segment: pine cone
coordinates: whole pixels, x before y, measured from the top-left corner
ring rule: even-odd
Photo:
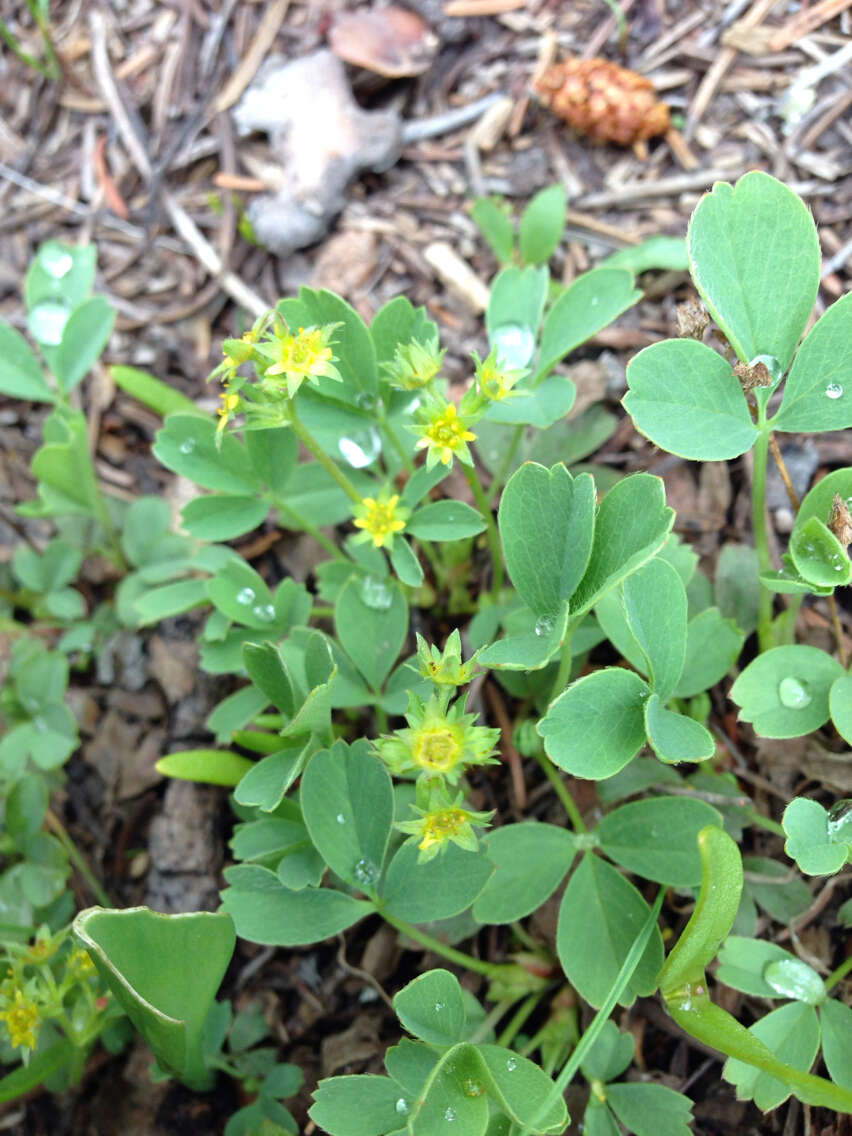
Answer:
[[[585,59],[575,58],[551,65],[534,84],[534,89],[543,104],[568,123],[574,130],[599,142],[614,142],[624,145],[631,145],[665,132],[669,126],[669,113],[667,105],[656,100],[653,84],[645,77],[600,58]]]

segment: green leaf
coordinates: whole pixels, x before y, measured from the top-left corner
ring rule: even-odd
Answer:
[[[805,645],[792,645],[771,649],[758,656],[742,671],[730,691],[730,698],[739,705],[741,720],[752,723],[759,736],[773,738],[797,737],[812,733],[829,719],[829,694],[832,683],[844,673],[841,665],[823,650]]]
[[[624,767],[636,754],[645,742],[644,703],[649,696],[649,689],[639,676],[621,668],[604,668],[572,683],[550,706],[546,715],[538,724],[538,732],[543,737],[546,752],[554,764],[575,776],[596,780],[608,778]]]
[[[852,745],[852,676],[846,675],[837,678],[832,684],[829,694],[829,701],[831,718],[838,732],[846,742]]]
[[[571,833],[555,825],[528,822],[506,825],[488,834],[485,844],[487,854],[496,866],[496,871],[474,904],[473,916],[481,924],[504,924],[520,920],[541,906],[557,888],[570,868],[576,851],[576,843]]]
[[[288,718],[292,717],[295,711],[296,701],[292,679],[276,645],[270,642],[260,643],[244,643],[242,654],[244,666],[253,683],[266,697],[271,704]]]
[[[158,623],[163,619],[180,614],[207,602],[207,580],[195,578],[153,589],[133,599],[133,608],[138,615],[140,624]]]
[[[24,294],[27,308],[29,312],[44,299],[60,300],[71,310],[84,302],[89,296],[93,287],[96,269],[96,248],[93,244],[81,245],[70,245],[54,240],[50,240],[41,245],[36,255],[31,262],[25,279]]]
[[[235,800],[242,805],[256,807],[268,812],[277,808],[286,793],[302,771],[309,755],[311,744],[298,741],[265,756],[246,773],[235,790]]]
[[[320,377],[315,387],[323,396],[357,405],[359,393],[376,398],[378,383],[375,347],[367,327],[355,309],[339,296],[327,290],[316,291],[302,286],[298,298],[281,300],[277,307],[291,328],[321,326],[339,322],[331,341],[336,366],[342,378],[342,382]]]
[[[499,262],[504,265],[511,263],[514,253],[514,226],[501,199],[478,197],[471,210],[471,216]]]
[[[232,787],[237,785],[246,773],[254,768],[254,763],[239,754],[224,750],[198,749],[167,754],[156,763],[156,770],[164,776],[185,780]]]
[[[852,1090],[852,1066],[848,1057],[852,1051],[852,1008],[836,999],[828,999],[823,1004],[820,1011],[821,1017],[822,1055],[832,1080],[846,1090]]]
[[[545,265],[559,245],[564,230],[567,203],[565,187],[559,183],[539,191],[531,200],[522,213],[519,229],[519,244],[521,259],[526,264]]]
[[[622,1033],[613,1020],[607,1020],[582,1062],[581,1068],[587,1080],[612,1081],[627,1069],[633,1059],[635,1052],[635,1040],[631,1033]]]
[[[523,465],[510,479],[503,492],[499,512],[499,527],[506,562],[513,584],[523,600],[540,617],[552,617],[572,595],[583,577],[591,554],[595,522],[595,491],[593,479],[587,474],[574,479],[562,464],[555,465],[549,470],[533,462]]]
[[[786,381],[781,408],[772,422],[772,429],[789,432],[815,432],[852,427],[852,384],[849,377],[852,372],[852,294],[848,294],[831,305],[807,335],[798,352]]]
[[[596,831],[602,851],[620,866],[644,878],[675,887],[693,887],[700,885],[702,870],[697,845],[698,832],[708,824],[722,825],[722,818],[715,808],[699,800],[673,796],[652,798],[623,805],[604,817]]]
[[[452,844],[439,856],[425,863],[417,864],[418,850],[414,843],[406,842],[396,853],[390,863],[380,889],[381,897],[381,909],[398,918],[414,923],[422,923],[451,918],[468,909],[482,892],[494,870],[494,864],[484,854],[465,851]]]
[[[803,1072],[808,1072],[819,1050],[820,1032],[819,1020],[813,1007],[802,1003],[793,1002],[772,1011],[749,1028],[748,1032],[765,1044],[779,1060]],[[738,1098],[752,1100],[763,1112],[775,1108],[786,1100],[794,1090],[793,1086],[784,1083],[754,1066],[730,1057],[723,1068],[723,1078],[735,1086]]]
[[[0,358],[3,362],[0,366],[0,393],[16,398],[47,402],[55,402],[55,395],[46,382],[37,358],[23,337],[7,323],[0,319]]]
[[[664,702],[674,690],[682,671],[686,646],[687,606],[686,591],[676,570],[656,556],[627,577],[622,586],[623,601],[627,624],[645,659],[645,668],[653,691]]]
[[[706,760],[715,754],[715,741],[711,733],[700,723],[692,718],[666,709],[658,695],[652,694],[645,704],[645,727],[648,740],[660,760],[669,763]]]
[[[51,361],[51,367],[59,380],[63,390],[67,393],[79,384],[99,357],[111,335],[115,320],[115,311],[104,297],[97,296],[88,300],[74,310],[64,327],[61,341]]]
[[[394,580],[388,581],[386,586],[391,596],[391,605],[378,609],[367,605],[362,597],[362,580],[352,577],[343,587],[336,601],[334,618],[337,637],[342,647],[373,690],[379,691],[399,655],[408,631],[408,607],[401,588]]]
[[[819,244],[813,220],[805,203],[782,183],[762,172],[753,171],[740,178],[735,187],[722,181],[700,200],[688,226],[687,245],[693,279],[710,313],[728,337],[740,359],[747,362],[760,354],[774,356],[785,372],[811,312],[817,294],[821,262]]]
[[[59,495],[62,508],[50,510],[46,515],[53,515],[57,512],[82,512],[96,516],[100,505],[100,492],[90,457],[86,419],[81,412],[56,409],[45,423],[44,433],[45,443],[36,453],[31,462],[31,470],[34,476],[51,490],[54,496]]]
[[[831,841],[829,830],[829,814],[818,802],[805,798],[794,798],[786,808],[782,818],[782,823],[787,836],[785,847],[786,854],[795,860],[801,871],[809,875],[829,875],[838,872],[848,860],[849,852],[848,845]]]
[[[239,936],[253,942],[279,946],[295,946],[319,942],[339,933],[374,910],[373,905],[332,889],[307,887],[297,891],[282,886],[275,873],[255,865],[246,865],[228,870],[226,878],[233,885],[221,892],[222,908],[232,916]]]
[[[166,916],[141,907],[112,912],[96,907],[80,912],[74,922],[74,933],[82,940],[100,974],[133,1023],[151,1047],[160,1063],[172,1070],[188,1087],[209,1088],[214,1078],[204,1064],[202,1053],[202,1029],[236,944],[234,926],[228,914],[204,912]]]
[[[423,570],[420,562],[406,539],[398,535],[394,540],[390,555],[392,568],[401,582],[412,587],[419,587],[424,578]]]
[[[790,539],[789,553],[800,576],[810,584],[831,588],[848,584],[852,578],[852,565],[845,547],[823,521],[813,516],[795,527]]]
[[[63,1038],[47,1048],[32,1054],[26,1065],[20,1065],[11,1072],[0,1078],[0,1104],[23,1097],[44,1082],[54,1073],[70,1063],[76,1052],[71,1043]]]
[[[393,1007],[403,1027],[416,1037],[432,1045],[449,1046],[465,1039],[465,1010],[460,983],[454,975],[443,969],[434,969],[415,979],[402,989],[393,999]]]
[[[396,296],[382,307],[373,318],[370,327],[370,333],[374,346],[378,365],[392,361],[398,346],[408,344],[413,340],[423,343],[436,339],[438,335],[437,325],[429,319],[425,307],[415,308],[405,296]]]
[[[499,670],[522,671],[535,671],[544,667],[561,647],[565,639],[568,620],[568,604],[564,601],[556,614],[542,616],[537,619],[532,630],[520,633],[514,633],[483,648],[478,656],[480,665]],[[534,613],[528,611],[522,614],[528,616],[531,623]]]
[[[484,415],[488,421],[512,425],[530,425],[539,430],[546,429],[566,416],[575,402],[576,388],[573,382],[561,375],[549,375],[536,388],[524,383],[513,388],[514,397],[491,403]]]
[[[302,777],[300,799],[306,825],[314,845],[334,872],[352,886],[366,892],[373,892],[379,879],[393,820],[393,795],[390,778],[382,762],[370,752],[369,742],[360,739],[351,746],[339,739],[330,749],[315,754]]]
[[[268,700],[265,694],[252,684],[238,690],[220,702],[207,718],[206,724],[211,731],[215,733],[217,742],[222,743],[228,742],[236,731],[242,729],[258,714],[268,706]]]
[[[637,275],[652,269],[662,269],[674,271],[685,271],[688,267],[688,260],[684,238],[662,235],[654,235],[637,244],[625,247],[605,258],[599,266],[626,268]]]
[[[114,365],[109,368],[110,374],[117,387],[153,410],[164,418],[171,413],[197,414],[206,418],[206,413],[200,410],[191,399],[165,382],[148,373],[131,366],[121,365]]]
[[[713,607],[703,611],[688,622],[686,650],[683,669],[674,692],[677,698],[687,698],[709,689],[727,675],[740,653],[744,640],[744,634],[728,619],[724,619],[717,608]]]
[[[758,435],[750,415],[744,393],[728,362],[719,354],[700,342],[688,339],[670,339],[647,347],[631,360],[627,369],[629,392],[622,401],[639,431],[666,451],[695,460],[719,460],[736,457],[752,447]]]
[[[661,480],[649,474],[640,473],[624,478],[605,495],[598,509],[592,552],[586,572],[572,597],[571,621],[598,603],[598,599],[652,557],[665,542],[674,521],[674,511],[665,505],[665,490]]]
[[[230,619],[242,625],[258,629],[269,629],[277,620],[271,592],[263,578],[243,560],[235,558],[227,561],[219,570],[213,578],[207,581],[207,593],[214,606]]]
[[[60,589],[73,581],[79,570],[82,559],[82,551],[65,541],[53,539],[41,553],[24,543],[18,545],[13,556],[12,567],[17,578],[24,587],[37,592],[46,593]]]
[[[562,294],[549,311],[543,327],[536,379],[538,381],[551,372],[557,363],[570,352],[609,324],[641,298],[642,293],[635,288],[633,274],[626,269],[596,268],[579,276]]]
[[[456,540],[476,535],[486,528],[485,521],[479,512],[464,502],[452,500],[443,500],[428,504],[416,511],[406,525],[406,534],[423,540],[438,541]]]
[[[812,901],[810,890],[802,879],[787,865],[765,857],[743,857],[743,865],[746,875],[745,886],[760,908],[773,919],[783,924],[788,924],[807,909]]]
[[[737,936],[729,936],[719,954],[718,980],[733,988],[757,997],[776,998],[789,998],[812,1005],[824,1002],[826,995],[824,982],[816,971],[798,958],[772,942]]]
[[[597,856],[587,854],[571,877],[560,907],[557,932],[557,953],[566,976],[586,1001],[597,1007],[603,1003],[614,983],[636,937],[648,917],[650,909],[636,888],[615,869]],[[656,928],[618,1003],[629,1007],[637,996],[651,994],[656,988],[656,980],[663,958],[662,940]]]
[[[505,357],[507,344],[512,346],[512,366],[525,366],[533,354],[536,336],[546,300],[549,275],[547,269],[529,266],[525,268],[510,267],[503,269],[492,281],[488,307],[486,313],[486,328],[490,345],[497,348]]]
[[[745,635],[751,634],[757,627],[759,601],[758,562],[756,551],[751,546],[728,543],[723,545],[717,563],[714,580],[714,592],[719,611],[724,618],[732,620]]]
[[[466,1043],[461,1043],[444,1052],[423,1087],[422,1096],[412,1103],[408,1132],[413,1136],[471,1136],[486,1136],[489,1117],[488,1099],[484,1091],[473,1093],[465,1090],[465,1086],[472,1085],[483,1088],[482,1081],[483,1066],[476,1048]]]
[[[308,1113],[314,1124],[332,1136],[379,1136],[396,1131],[405,1120],[405,1114],[397,1112],[396,1103],[400,1096],[399,1087],[388,1077],[365,1074],[334,1077],[321,1080],[313,1094],[314,1102]]]
[[[167,468],[186,477],[202,487],[237,494],[254,495],[260,485],[247,459],[245,447],[230,433],[217,434],[217,428],[213,421],[195,414],[178,413],[169,415],[162,429],[158,431],[152,451],[159,461]]]
[[[252,430],[245,433],[245,444],[252,468],[262,482],[278,497],[287,497],[289,481],[297,465],[299,444],[297,438],[288,426],[263,430]]]
[[[620,1083],[606,1085],[606,1101],[626,1129],[638,1136],[691,1136],[692,1104],[688,1097],[662,1085],[642,1083]]]
[[[265,519],[269,511],[269,504],[265,499],[252,496],[207,495],[195,498],[184,507],[181,514],[183,527],[193,536],[200,540],[215,541],[229,540],[257,528]]]
[[[542,1116],[542,1103],[554,1089],[553,1083],[546,1073],[532,1061],[499,1045],[481,1044],[476,1049],[487,1074],[483,1081],[491,1097],[499,1108],[522,1130],[534,1124],[538,1133],[563,1133],[569,1118],[564,1101],[558,1097]]]
[[[829,520],[835,494],[846,500],[847,507],[852,507],[852,466],[831,472],[820,480],[806,495],[802,501],[797,515],[795,528],[799,528],[812,517],[816,517],[823,521]]]

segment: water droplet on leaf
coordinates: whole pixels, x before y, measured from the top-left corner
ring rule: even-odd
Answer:
[[[370,392],[366,391],[362,391],[356,396],[355,401],[356,405],[361,409],[368,411],[375,409],[377,402],[376,396]]]
[[[766,367],[773,384],[780,380],[783,374],[783,369],[779,359],[771,355],[765,354],[756,356],[748,364],[749,369],[753,369],[756,365],[761,364]]]
[[[41,267],[50,275],[56,279],[61,279],[73,268],[73,258],[70,252],[57,242],[49,242],[41,248],[38,258]]]
[[[495,328],[491,336],[492,342],[497,351],[499,364],[506,368],[513,369],[525,367],[532,357],[535,347],[535,338],[533,333],[528,327],[513,323],[508,323]]]
[[[354,865],[354,874],[357,880],[366,887],[371,887],[376,881],[378,877],[378,870],[374,864],[367,859],[362,858]]]
[[[434,1011],[439,1012],[443,1010],[445,1004],[442,1002],[436,1002],[434,1005]]]
[[[823,1001],[826,993],[824,984],[820,976],[810,966],[798,959],[778,959],[766,965],[763,971],[764,980],[778,995],[814,1005]]]
[[[363,430],[355,431],[349,436],[339,439],[338,448],[343,457],[351,467],[358,469],[366,467],[376,460],[381,451],[381,440],[377,430],[372,426]]]
[[[341,825],[345,824],[345,816],[341,813],[336,814],[336,822]]]
[[[829,841],[833,843],[843,843],[852,845],[852,799],[841,799],[835,803],[829,811],[827,827]]]
[[[360,589],[360,595],[363,603],[368,607],[374,610],[387,610],[392,606],[393,600],[392,590],[386,582],[377,576],[370,575],[363,579]]]
[[[47,733],[49,728],[44,719],[40,717],[36,717],[33,721],[33,725],[37,732],[42,733]]]
[[[253,609],[254,616],[264,622],[269,623],[275,620],[275,610],[273,604],[266,604],[264,605],[256,605]]]
[[[543,637],[550,635],[554,629],[556,624],[556,617],[552,615],[544,615],[537,619],[534,630],[536,636]]]
[[[249,587],[243,587],[237,594],[236,599],[239,604],[247,606],[253,602],[255,598],[255,593],[253,589]]]
[[[49,346],[57,346],[61,341],[65,326],[70,316],[70,309],[62,302],[50,300],[45,300],[38,304],[29,312],[28,321],[31,334],[41,344]]]
[[[509,1057],[506,1062],[507,1071],[512,1072],[517,1068],[518,1063],[516,1057]]]
[[[805,683],[792,676],[787,676],[779,682],[778,695],[781,704],[787,709],[803,709],[811,703],[812,697],[808,691]]]
[[[455,1110],[448,1106],[444,1114],[444,1118],[448,1123],[452,1123],[456,1119],[456,1115]]]
[[[409,1111],[409,1106],[405,1098],[399,1097],[395,1104],[395,1111],[401,1115],[407,1115]]]
[[[187,438],[180,444],[179,449],[180,453],[187,455],[191,454],[196,449],[196,442],[194,438]]]
[[[463,1090],[466,1096],[473,1098],[477,1098],[483,1095],[485,1089],[483,1084],[468,1077],[464,1083]]]
[[[829,383],[825,389],[825,396],[833,400],[839,399],[843,396],[844,390],[840,384],[836,383]]]

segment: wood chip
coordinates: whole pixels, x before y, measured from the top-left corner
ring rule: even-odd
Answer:
[[[449,291],[464,303],[472,313],[479,314],[486,310],[489,299],[489,290],[486,284],[454,250],[451,246],[443,242],[434,242],[424,249],[424,258],[435,274]]]
[[[477,17],[502,14],[526,8],[527,0],[451,0],[443,6],[445,16],[454,18]]]
[[[289,6],[289,0],[273,0],[266,9],[254,38],[236,70],[215,101],[214,108],[216,112],[228,109],[237,101],[249,85],[272,45],[281,26]]]

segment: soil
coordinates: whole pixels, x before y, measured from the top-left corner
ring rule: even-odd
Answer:
[[[519,206],[538,190],[560,180],[569,193],[569,226],[551,269],[566,284],[615,250],[656,234],[680,236],[702,191],[758,168],[781,178],[807,200],[817,222],[825,264],[815,316],[848,289],[852,260],[852,77],[841,65],[852,34],[851,4],[623,0],[624,36],[606,4],[583,0],[408,0],[430,30],[384,48],[421,73],[388,78],[350,64],[344,74],[362,111],[401,119],[402,143],[371,169],[353,169],[323,236],[279,256],[245,241],[240,229],[244,211],[317,153],[291,154],[283,175],[277,145],[264,134],[238,135],[231,109],[271,53],[294,60],[324,47],[348,0],[168,0],[74,1],[50,5],[50,27],[61,77],[42,76],[4,47],[0,60],[0,318],[25,328],[20,286],[35,249],[47,238],[98,244],[98,291],[108,296],[119,317],[103,363],[128,363],[156,374],[212,412],[217,399],[204,380],[220,359],[221,339],[241,332],[258,310],[306,285],[336,289],[368,319],[394,295],[405,294],[439,323],[450,380],[464,381],[470,350],[487,351],[477,296],[498,267],[469,214],[475,195],[496,192]],[[165,912],[216,908],[232,818],[224,791],[161,779],[153,764],[164,752],[209,743],[202,720],[229,687],[198,670],[195,619],[115,636],[92,669],[75,675],[70,696],[83,738],[56,808],[117,906],[145,903]],[[240,942],[220,996],[262,1005],[282,1058],[303,1067],[307,1087],[291,1106],[306,1134],[310,1086],[332,1073],[377,1071],[398,1027],[376,990],[393,992],[437,960],[369,920],[338,940],[299,950],[271,950]],[[635,433],[620,407],[626,361],[640,348],[675,333],[674,306],[693,295],[686,272],[661,271],[642,276],[643,300],[571,357],[581,408],[600,401],[623,421],[592,460],[622,473],[645,469],[662,477],[682,536],[693,544],[709,574],[725,541],[750,542],[748,461],[698,465],[661,454]],[[150,1053],[139,1042],[117,1058],[95,1052],[80,1091],[59,1098],[41,1091],[0,1110],[0,1131],[24,1134],[218,1134],[239,1101],[239,1087],[225,1078],[208,1097],[149,1079]],[[530,95],[532,73],[551,58],[599,55],[647,75],[671,111],[675,132],[649,141],[647,153],[581,139]],[[635,1032],[642,1069],[694,1098],[696,1133],[848,1133],[849,1121],[790,1102],[767,1116],[734,1098],[715,1056],[686,1040],[652,999],[624,1012],[621,1027]],[[98,364],[81,389],[99,474],[107,491],[128,500],[149,492],[180,503],[184,488],[150,454],[158,417],[116,388],[107,366]],[[852,795],[850,769],[833,770],[798,741],[756,745],[718,689],[713,701],[736,771],[762,811],[777,818],[790,793],[825,784],[833,795]],[[15,518],[12,507],[33,495],[28,463],[41,438],[42,408],[0,397],[0,561],[10,558],[19,540],[45,541],[49,528]],[[846,878],[814,882],[814,906],[786,938],[828,971],[850,950],[833,916],[849,889]],[[260,573],[310,579],[316,553],[311,541],[270,526],[237,545]],[[785,455],[802,487],[852,458],[849,435],[836,432],[785,441]],[[450,113],[494,93],[505,97],[506,112],[491,145],[479,147],[481,113],[458,127]],[[24,51],[44,60],[44,43],[25,4],[7,0],[0,14]],[[803,607],[799,639],[833,650],[831,619],[824,600]],[[516,764],[532,816],[559,819],[536,766]],[[79,585],[91,608],[116,584],[106,564],[89,559]],[[815,101],[797,120],[783,118],[785,93],[805,86],[816,62],[830,60],[814,83]],[[511,815],[508,768],[476,783],[485,806]],[[792,519],[779,477],[769,503],[781,540]],[[437,243],[447,245],[475,279],[434,267]],[[493,683],[481,706],[492,724],[511,714]],[[506,939],[499,929],[479,934],[478,951],[500,958]],[[553,943],[554,911],[547,906],[532,920],[534,933]],[[752,852],[779,854],[779,839],[758,833]],[[593,785],[572,785],[584,811],[597,806]],[[848,597],[840,600],[840,619],[848,643],[852,621]],[[83,880],[74,879],[79,906],[93,903]],[[582,1117],[582,1098],[572,1089],[571,1112]]]

